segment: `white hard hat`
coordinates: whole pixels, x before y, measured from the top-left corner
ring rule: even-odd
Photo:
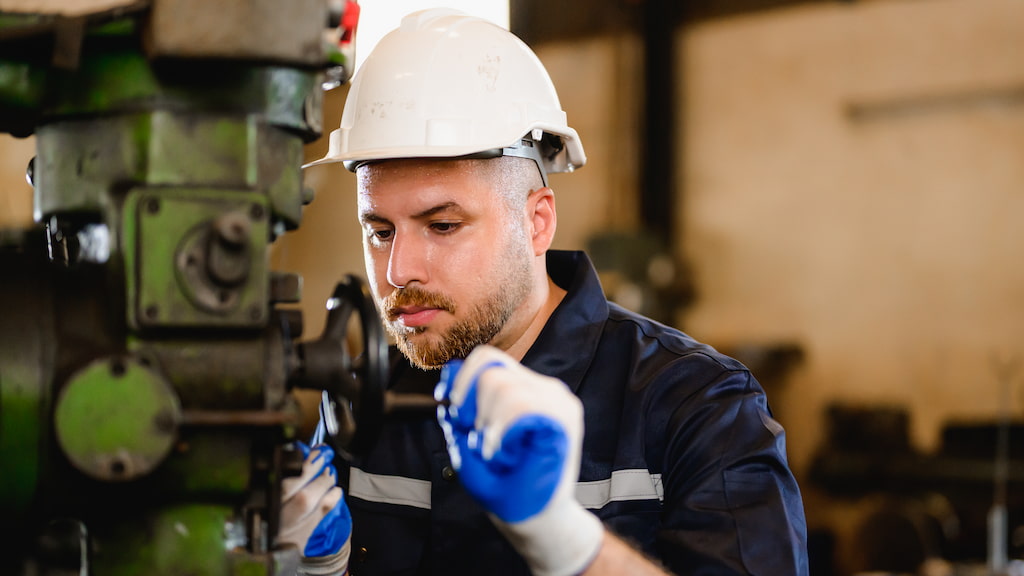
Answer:
[[[431,157],[493,157],[504,155],[531,157],[537,161],[542,173],[571,171],[587,162],[577,132],[569,127],[552,82],[540,61],[525,43],[510,32],[490,22],[449,9],[429,9],[406,15],[399,27],[384,37],[356,73],[349,90],[339,129],[332,131],[326,156],[303,167],[342,161],[350,171],[366,162],[385,159]]]

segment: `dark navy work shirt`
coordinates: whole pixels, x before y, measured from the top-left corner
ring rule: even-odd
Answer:
[[[771,416],[762,387],[744,366],[681,332],[607,302],[589,258],[581,252],[548,252],[548,275],[568,292],[523,360],[524,366],[562,380],[581,398],[584,407],[585,431],[577,499],[605,522],[605,526],[679,575],[807,575],[806,528],[799,488],[787,465],[784,431]],[[435,418],[416,416],[389,420],[368,456],[354,460],[348,470],[339,471],[354,521],[350,572],[356,576],[405,575],[526,575],[529,569],[462,487],[451,467],[441,430]],[[396,353],[390,388],[399,392],[431,393],[440,373],[416,370]]]

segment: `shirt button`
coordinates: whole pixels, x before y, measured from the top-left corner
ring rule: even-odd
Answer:
[[[456,473],[454,469],[450,466],[445,466],[442,470],[442,475],[443,479],[450,482],[456,478]]]
[[[365,547],[359,547],[355,555],[355,559],[357,563],[364,563],[366,560],[368,552]]]

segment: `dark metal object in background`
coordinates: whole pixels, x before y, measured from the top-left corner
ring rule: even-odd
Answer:
[[[812,462],[808,480],[836,498],[860,502],[867,513],[857,528],[861,570],[903,572],[908,567],[917,567],[926,556],[939,557],[956,564],[984,566],[989,545],[988,515],[995,497],[993,479],[1003,474],[1005,503],[1009,526],[1024,526],[1024,422],[979,421],[975,422],[947,422],[942,428],[941,444],[933,454],[915,450],[909,436],[909,413],[903,407],[862,407],[835,405],[827,410],[827,433]],[[1017,558],[1024,550],[1019,538],[1001,534],[1003,548]],[[999,450],[1011,446],[1001,457],[1006,469],[997,472]],[[936,501],[944,503],[940,508],[933,505]],[[1005,433],[1004,445],[998,442]]]
[[[644,227],[671,253],[678,237],[677,198],[677,139],[678,128],[676,120],[683,104],[677,98],[685,92],[677,87],[677,73],[676,43],[677,25],[673,13],[673,0],[647,0],[643,3],[644,117],[642,124],[640,180],[640,217]]]

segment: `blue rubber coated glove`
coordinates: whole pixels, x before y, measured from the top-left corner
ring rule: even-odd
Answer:
[[[438,400],[448,400],[450,405],[438,409],[439,421],[445,433],[450,457],[464,487],[489,513],[495,524],[527,562],[534,574],[545,576],[578,575],[592,562],[601,546],[604,533],[602,523],[575,500],[583,432],[582,404],[563,382],[529,370],[498,349],[481,345],[464,361],[451,361],[443,370],[435,395]]]
[[[318,445],[312,448],[299,441],[297,445],[305,457],[301,475],[287,478],[282,483],[282,504],[280,526],[277,538],[277,544],[294,544],[301,552],[302,557],[298,573],[312,575],[337,575],[346,573],[349,558],[352,522],[341,488],[337,486],[337,472],[333,465],[334,451],[327,445]]]

